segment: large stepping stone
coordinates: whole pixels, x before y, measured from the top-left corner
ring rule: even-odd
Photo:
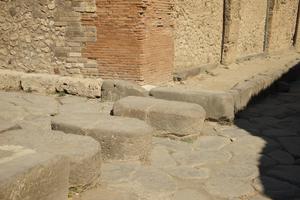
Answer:
[[[129,118],[116,117],[98,114],[88,114],[84,113],[76,114],[61,114],[54,117],[52,121],[52,130],[60,130],[66,133],[68,133],[91,136],[101,144],[103,158],[106,160],[110,159],[121,160],[146,160],[151,149],[153,129],[148,125],[142,121],[137,119]]]
[[[68,195],[68,189],[69,185],[68,181],[69,177],[69,161],[63,157],[52,154],[44,153],[39,153],[35,150],[26,148],[22,146],[10,145],[0,145],[0,199],[3,200],[54,200],[66,200]]]
[[[91,138],[77,135],[71,135],[56,131],[47,131],[35,130],[32,129],[28,130],[16,130],[7,132],[0,134],[0,148],[4,146],[17,146],[26,148],[31,149],[39,153],[46,153],[63,156],[70,160],[70,177],[69,179],[70,187],[84,188],[98,182],[101,172],[101,165],[102,161],[101,156],[101,150],[100,146],[98,142]]]
[[[232,95],[228,93],[215,91],[202,91],[184,90],[176,88],[160,87],[162,88],[155,88],[150,91],[150,95],[156,98],[161,99],[176,101],[180,101],[198,104],[204,108],[206,112],[206,118],[209,119],[224,121],[230,121],[234,119],[234,99]]]
[[[205,113],[204,109],[200,106],[196,104],[186,103],[185,102],[169,101],[151,98],[141,97],[132,97],[127,97],[120,100],[115,103],[113,109],[113,114],[117,116],[130,117],[140,119],[144,121],[156,129],[164,133],[169,134],[173,134],[177,136],[199,135],[203,127],[204,122],[205,118]]]

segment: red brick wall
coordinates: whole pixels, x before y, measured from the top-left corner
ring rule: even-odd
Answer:
[[[170,80],[172,75],[173,59],[173,42],[171,13],[171,0],[96,0],[97,8],[96,14],[93,18],[89,17],[82,17],[84,25],[95,25],[97,28],[97,42],[89,42],[84,49],[83,55],[84,57],[97,60],[99,76],[103,78],[114,78],[138,81],[144,83],[151,83],[164,82]]]

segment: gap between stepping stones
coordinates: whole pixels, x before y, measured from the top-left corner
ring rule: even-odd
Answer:
[[[72,114],[60,114],[52,118],[52,130],[59,130],[67,133],[91,136],[101,144],[102,154],[104,160],[140,160],[147,161],[151,150],[153,129],[143,121],[136,119],[103,115],[99,114],[74,113]]]
[[[147,97],[137,97],[131,96],[122,99],[116,102],[113,107],[113,114],[116,116],[130,117],[140,119],[144,121],[156,129],[160,131],[164,134],[169,134],[181,137],[193,135],[200,135],[203,127],[206,114],[205,110],[201,106],[197,104],[174,101],[170,101],[158,99]]]

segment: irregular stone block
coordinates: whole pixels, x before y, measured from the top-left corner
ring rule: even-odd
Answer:
[[[104,80],[102,87],[102,100],[105,101],[116,101],[124,97],[131,96],[148,96],[148,92],[142,87],[134,83],[128,81],[116,80]]]
[[[56,93],[56,84],[58,80],[59,76],[54,75],[42,74],[27,74],[23,73],[21,77],[21,86],[24,91],[29,92],[35,92],[40,93],[51,94]]]
[[[83,96],[92,98],[95,97],[100,97],[101,93],[102,79],[92,79],[84,78],[86,79],[81,78],[65,77],[60,77],[58,81],[56,86],[56,90],[59,92],[64,92],[68,94]]]
[[[8,90],[6,91],[13,90],[20,90],[21,88],[21,73],[17,72],[15,72],[7,70],[0,70],[0,90]]]
[[[200,106],[196,104],[182,102],[162,100],[160,99],[141,97],[127,97],[118,101],[114,104],[113,111],[114,115],[118,116],[138,118],[144,121],[153,127],[168,134],[173,134],[181,136],[192,135],[199,135],[203,127],[204,122],[205,118],[205,113],[204,109]]]
[[[86,187],[99,181],[99,179],[101,172],[101,150],[100,146],[98,142],[89,137],[85,137],[76,135],[68,135],[61,132],[48,131],[30,130],[15,130],[13,131],[6,132],[0,135],[0,146],[20,146],[32,149],[39,153],[49,153],[66,157],[70,160],[70,177],[69,179],[70,187]]]
[[[18,200],[30,199],[31,200],[66,200],[68,195],[69,161],[64,157],[46,153],[38,153],[33,149],[29,149],[22,146],[8,145],[4,145],[0,144],[0,199],[7,200],[11,199]]]
[[[231,94],[223,92],[200,91],[184,90],[179,90],[175,88],[170,88],[163,87],[159,88],[151,89],[150,94],[156,98],[169,100],[189,102],[190,103],[194,103],[198,104],[204,108],[206,112],[206,119],[222,120],[226,121],[233,120],[234,116],[234,100]]]
[[[139,159],[143,160],[147,159],[151,147],[153,130],[152,128],[142,121],[130,118],[115,117],[99,114],[76,113],[74,114],[61,114],[54,117],[52,121],[52,130],[60,130],[66,133],[85,135],[90,136],[100,142],[104,159],[108,159],[135,160]]]

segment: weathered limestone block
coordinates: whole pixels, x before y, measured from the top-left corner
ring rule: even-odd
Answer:
[[[91,136],[101,144],[103,159],[137,160],[143,160],[147,159],[151,147],[153,130],[152,128],[142,121],[136,119],[117,117],[96,114],[78,113],[73,114],[61,114],[54,117],[52,121],[52,130],[60,130],[67,133]]]
[[[198,104],[204,108],[206,112],[206,119],[223,120],[232,120],[234,117],[234,100],[231,94],[223,92],[199,91],[185,90],[181,90],[174,88],[160,87],[162,88],[156,88],[151,90],[150,93],[153,97],[161,99],[177,101],[181,101]]]
[[[175,49],[174,66],[176,71],[180,71],[210,64],[218,64],[221,59],[221,47],[222,39],[223,19],[223,1],[217,0],[203,0],[199,1],[191,0],[174,0],[174,9],[173,16],[175,25],[174,30],[174,51]]]
[[[131,96],[148,96],[148,92],[142,87],[133,82],[118,80],[104,80],[102,86],[102,100],[105,101],[116,101],[124,97]]]
[[[113,110],[113,114],[117,116],[130,117],[137,118],[143,120],[150,125],[158,130],[162,131],[167,134],[172,134],[181,136],[192,135],[199,135],[203,127],[204,122],[205,118],[205,112],[203,108],[197,104],[164,100],[151,98],[141,97],[127,97],[117,101],[114,105]]]
[[[47,94],[51,94],[56,93],[56,87],[59,76],[54,75],[42,74],[27,74],[23,73],[21,77],[21,86],[24,91],[29,92],[34,92]]]
[[[81,78],[65,77],[60,77],[58,81],[56,86],[56,90],[59,92],[64,92],[69,94],[82,96],[89,97],[100,97],[101,93],[102,79],[90,79],[86,78],[86,79]]]
[[[0,90],[20,90],[21,88],[21,73],[7,70],[0,70]]]
[[[32,149],[21,146],[9,145],[4,145],[0,144],[0,199],[7,200],[22,200],[26,199],[35,200],[66,200],[68,195],[68,191],[69,183],[68,185],[69,171],[69,161],[64,157],[46,153],[39,153]]]
[[[61,132],[48,131],[44,131],[29,129],[31,130],[16,130],[7,132],[0,134],[0,146],[19,146],[24,147],[30,149],[34,149],[38,153],[48,153],[63,156],[67,158],[70,162],[70,172],[69,183],[70,187],[86,187],[98,182],[101,172],[101,150],[100,146],[98,142],[89,137],[85,137],[76,135],[68,135]]]
[[[267,37],[267,45],[266,47],[268,52],[275,52],[292,48],[296,25],[297,15],[298,10],[299,0],[269,0],[268,16]]]

